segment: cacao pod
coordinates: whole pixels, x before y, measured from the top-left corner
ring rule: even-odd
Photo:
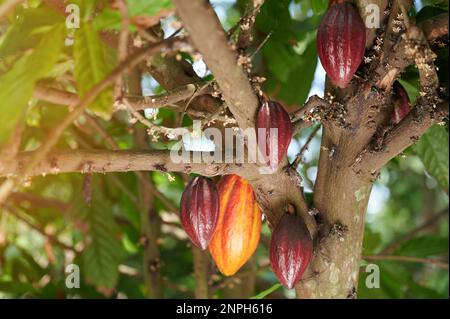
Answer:
[[[210,179],[203,177],[197,177],[190,181],[190,182],[184,191],[182,197],[180,207],[181,222],[188,236],[195,245],[203,250],[206,249],[211,239],[216,228],[219,212],[219,197],[217,189],[215,185]]]
[[[275,228],[272,234],[270,244],[270,260],[272,268],[274,272],[282,284],[288,289],[292,289],[301,278],[311,259],[313,248],[311,236],[306,226],[301,218],[293,214],[285,214]]]
[[[250,184],[244,179],[236,175],[227,175],[222,177],[218,185],[219,196],[220,200],[219,217],[217,227],[209,246],[210,252],[220,272],[226,276],[230,276],[236,273],[249,259],[253,254],[259,242],[261,226],[261,212],[259,207],[255,200],[254,192]]]
[[[320,60],[327,74],[334,85],[343,88],[349,83],[362,61],[364,56],[366,37],[365,25],[356,9],[352,4],[342,0],[332,1],[328,10],[324,16],[319,26],[317,36],[317,49]]]
[[[268,101],[263,104],[258,111],[256,123],[259,149],[264,157],[265,163],[269,165],[272,169],[276,169],[279,163],[287,153],[289,145],[291,141],[293,131],[289,115],[280,103],[273,101]],[[271,132],[271,128],[276,130]]]
[[[392,124],[398,124],[411,110],[410,100],[408,95],[406,91],[400,83],[396,81],[393,86],[393,97],[394,111],[392,117]]]

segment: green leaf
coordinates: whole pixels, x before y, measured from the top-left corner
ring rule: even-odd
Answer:
[[[0,279],[0,292],[11,294],[15,297],[27,294],[31,292],[34,292],[35,289],[31,284],[27,283],[23,283],[11,280],[4,280]]]
[[[292,68],[287,81],[282,85],[278,97],[288,104],[303,104],[306,100],[312,84],[317,63],[316,41],[312,41],[306,49],[303,55],[296,55],[299,62],[296,66]]]
[[[448,254],[449,247],[448,242],[448,238],[440,236],[426,235],[412,239],[404,244],[396,250],[393,254],[396,255],[419,257],[426,258],[424,257],[435,256],[444,254]]]
[[[131,16],[142,15],[146,15],[151,16],[156,14],[164,9],[168,9],[172,7],[172,2],[169,0],[135,0],[126,2]]]
[[[0,145],[8,138],[10,133],[15,126],[18,119],[22,117],[28,102],[31,99],[34,88],[35,82],[47,75],[57,61],[64,44],[64,39],[66,32],[63,24],[52,27],[52,28],[42,39],[37,47],[30,53],[21,57],[8,72],[0,76],[0,102],[1,100],[0,109],[2,113],[2,124],[0,128]]]
[[[410,100],[410,101],[414,102],[419,96],[419,91],[418,81],[417,81],[413,84],[412,85],[411,81],[407,81],[400,79],[399,80],[398,80],[403,87],[404,87],[407,93]]]
[[[75,77],[77,82],[77,86],[80,96],[84,96],[95,85],[102,81],[109,73],[112,69],[102,43],[98,34],[90,23],[84,23],[81,28],[76,31],[74,46],[75,72]],[[112,92],[111,87],[100,94],[90,106],[89,109],[105,119],[109,119],[111,115],[113,105]]]
[[[320,14],[325,12],[328,6],[328,0],[310,0],[310,4],[311,8],[315,14]]]
[[[128,11],[130,16],[133,17],[144,15],[145,16],[153,16],[157,14],[162,10],[169,9],[173,6],[170,0],[134,0],[127,2]],[[94,22],[94,26],[96,30],[103,30],[107,29],[114,30],[121,30],[122,19],[121,15],[119,11],[108,8],[103,10],[95,17]],[[131,31],[135,31],[135,26],[131,23],[130,28]]]
[[[275,40],[279,41],[288,42],[289,37],[293,36],[292,21],[289,10],[289,0],[272,0],[270,1],[265,1],[262,7],[260,12],[257,16],[256,20],[256,24],[259,30],[266,34],[272,33],[271,40]]]
[[[250,298],[251,299],[263,299],[270,294],[275,291],[282,287],[283,286],[279,283],[276,284],[269,288]]]
[[[443,126],[435,125],[428,130],[421,138],[415,149],[422,161],[428,173],[435,178],[444,190],[448,191],[449,185],[449,136],[447,131]]]
[[[92,178],[92,201],[90,205],[85,204],[80,195],[76,200],[79,204],[74,214],[76,218],[87,226],[87,230],[85,234],[84,239],[86,246],[82,254],[83,266],[82,271],[87,281],[98,287],[104,287],[110,289],[114,288],[118,281],[119,276],[118,267],[124,256],[124,252],[119,239],[119,228],[112,214],[112,206],[108,199],[103,195],[100,180],[101,176],[95,175]]]
[[[36,46],[44,35],[49,32],[50,28],[56,24],[60,24],[64,22],[64,17],[54,10],[44,7],[33,9],[24,9],[19,11],[17,15],[17,19],[0,38],[0,58],[4,58],[10,55],[16,54],[21,50],[29,49]]]
[[[267,57],[269,70],[282,82],[286,82],[287,81],[292,70],[294,68],[299,64],[300,58],[294,51],[291,45],[276,41],[269,41],[263,49],[264,55]]]
[[[363,253],[367,255],[373,254],[377,249],[380,245],[381,240],[381,236],[380,233],[374,231],[368,226],[366,226],[364,236],[363,249]]]

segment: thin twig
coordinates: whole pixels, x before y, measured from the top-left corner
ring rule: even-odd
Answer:
[[[4,161],[12,160],[18,153],[19,152],[22,141],[22,135],[26,125],[25,124],[21,119],[16,125],[15,129],[13,133],[10,138],[9,142],[1,149],[0,150],[0,158]]]
[[[71,205],[67,203],[51,198],[47,198],[38,196],[30,193],[21,193],[13,192],[10,197],[14,202],[19,203],[24,203],[22,202],[28,203],[34,207],[41,208],[53,208],[59,210],[64,213],[70,209]]]
[[[17,210],[9,205],[8,205],[6,206],[5,207],[7,212],[8,212],[15,217],[26,224],[26,225],[35,230],[48,239],[50,243],[54,244],[65,250],[67,250],[72,251],[76,253],[78,252],[75,248],[68,245],[62,242],[55,236],[46,232],[44,228],[31,222],[22,216],[21,215]]]
[[[398,239],[394,241],[379,253],[382,255],[388,255],[394,252],[404,243],[412,239],[418,234],[432,225],[438,221],[443,217],[448,215],[449,212],[447,208],[436,214],[435,214],[425,221],[424,223],[413,229]]]
[[[116,0],[113,5],[117,8],[121,15],[121,29],[119,34],[117,52],[117,59],[119,64],[126,60],[128,53],[129,32],[130,20],[126,3],[122,0]],[[122,96],[122,92],[123,82],[122,77],[119,77],[116,82],[114,90],[114,96],[116,100]]]
[[[297,154],[295,159],[291,166],[293,168],[292,169],[296,170],[299,164],[302,162],[304,153],[308,149],[309,145],[312,141],[320,129],[321,127],[321,125],[317,125],[309,135],[305,143],[298,154]]]
[[[253,59],[256,54],[261,50],[270,38],[272,36],[273,32],[274,31],[271,31],[258,46],[255,50],[249,57],[251,59]]]
[[[91,115],[87,113],[84,114],[84,115],[89,125],[90,125],[98,132],[108,145],[111,149],[115,150],[119,149],[118,145],[113,138],[103,127],[97,120],[96,118]]]
[[[251,0],[248,4],[249,7],[245,16],[240,19],[239,24],[240,33],[236,44],[239,49],[244,50],[248,48],[251,44],[253,40],[252,32],[254,24],[256,21],[256,16],[259,12],[262,5],[263,5],[264,1],[262,0],[257,1]]]
[[[148,120],[142,115],[137,111],[133,109],[126,99],[124,99],[123,102],[136,120],[140,122],[148,128],[148,134],[152,136],[153,141],[158,140],[160,134],[171,139],[175,138],[182,135],[186,132],[186,128],[170,128],[154,124]]]
[[[180,106],[176,103],[189,99],[196,91],[197,86],[197,84],[187,84],[164,93],[151,96],[145,96],[125,95],[125,97],[134,110],[143,110],[149,108],[177,107],[179,110]],[[35,88],[34,93],[34,98],[59,105],[66,105],[70,107],[73,107],[79,103],[80,99],[76,94],[69,92],[43,86],[38,84]],[[119,100],[115,102],[114,111],[119,111],[127,108]],[[211,87],[207,87],[197,91],[198,93],[205,94],[209,94],[211,91]],[[198,117],[200,112],[188,109],[187,112],[190,116]]]
[[[406,262],[415,263],[419,263],[430,264],[438,267],[444,269],[449,269],[449,265],[446,262],[439,260],[427,258],[423,258],[408,256],[383,255],[374,255],[372,256],[362,256],[362,258],[366,260],[377,261],[387,260],[394,261]]]

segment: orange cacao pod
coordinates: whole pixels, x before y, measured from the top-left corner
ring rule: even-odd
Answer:
[[[393,97],[394,111],[392,117],[392,124],[398,124],[411,110],[410,100],[406,91],[400,83],[396,81],[393,86]]]
[[[209,246],[210,252],[220,272],[226,276],[230,276],[236,273],[249,259],[253,254],[259,242],[261,226],[261,212],[259,207],[255,200],[254,192],[250,184],[244,179],[237,175],[227,175],[222,177],[218,185],[219,196],[220,200],[219,219],[212,239]]]
[[[320,60],[326,72],[333,84],[342,88],[346,86],[351,80],[363,59],[365,50],[366,35],[365,26],[363,21],[355,7],[349,2],[339,0],[330,2],[330,6],[323,18],[319,26],[317,36],[317,49]]]
[[[285,214],[280,221],[271,235],[270,248],[270,260],[272,268],[274,272],[282,284],[291,290],[301,278],[309,263],[311,258],[313,249],[312,240],[309,232],[301,217],[291,214]]]
[[[213,182],[208,178],[200,176],[193,179],[187,186],[183,193],[180,205],[181,222],[188,236],[195,245],[203,250],[206,249],[211,239],[217,224],[219,208],[219,197],[217,189]]]

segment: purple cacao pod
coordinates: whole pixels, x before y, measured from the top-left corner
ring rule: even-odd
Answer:
[[[256,123],[259,149],[264,157],[265,161],[272,169],[276,169],[279,163],[286,154],[292,137],[293,131],[289,115],[280,103],[273,101],[268,101],[261,106],[258,112]]]
[[[183,193],[180,206],[181,214],[181,222],[188,236],[195,245],[203,250],[207,248],[216,228],[219,212],[219,197],[217,189],[215,185],[209,178],[199,176],[190,181]]]
[[[317,36],[317,49],[320,60],[326,72],[333,84],[341,88],[346,87],[351,80],[363,59],[365,50],[366,34],[364,23],[358,12],[352,4],[341,0],[332,2],[328,10],[324,16],[319,26]]]
[[[301,278],[307,267],[312,257],[313,249],[312,239],[308,230],[302,219],[294,214],[285,214],[281,219],[272,234],[270,244],[270,260],[273,271],[283,285],[288,289],[292,289]]]
[[[410,99],[407,93],[401,84],[397,80],[393,86],[393,101],[394,109],[392,117],[392,123],[396,125],[411,111]]]

